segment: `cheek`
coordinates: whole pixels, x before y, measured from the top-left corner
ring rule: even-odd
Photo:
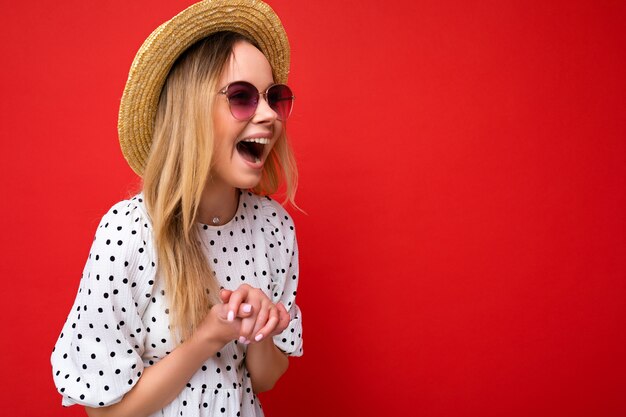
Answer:
[[[283,124],[277,121],[277,122],[275,125],[274,135],[274,139],[272,147],[273,148],[275,147],[283,131]]]
[[[221,152],[230,152],[232,149],[237,138],[245,127],[245,123],[237,122],[231,115],[228,109],[224,109],[219,107],[214,111],[213,118],[214,142],[214,150],[216,153]]]
[[[216,139],[225,137],[227,135],[228,127],[228,115],[220,105],[216,105],[214,109],[212,117],[214,133],[215,133]]]

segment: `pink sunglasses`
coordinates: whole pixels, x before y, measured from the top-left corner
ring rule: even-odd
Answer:
[[[228,100],[231,113],[235,119],[243,121],[248,120],[255,114],[259,101],[260,96],[264,96],[270,108],[276,113],[279,120],[284,121],[290,116],[295,98],[289,86],[282,84],[273,84],[263,93],[259,92],[254,85],[246,81],[237,81],[229,84],[219,91],[220,94],[224,94]]]

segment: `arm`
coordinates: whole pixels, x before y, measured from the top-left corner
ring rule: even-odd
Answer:
[[[212,308],[201,326],[191,338],[182,343],[167,356],[154,365],[147,368],[134,387],[117,403],[107,407],[97,408],[85,407],[89,417],[134,417],[147,416],[164,407],[176,398],[194,374],[208,358],[214,355],[227,343],[239,334],[240,319],[232,321],[227,321],[226,308],[223,304],[218,304]],[[241,310],[240,314],[248,315]]]
[[[257,343],[253,343],[248,346],[246,358],[246,366],[250,374],[253,390],[256,394],[271,390],[280,377],[287,371],[289,363],[288,357],[276,347],[271,337],[263,340]]]
[[[164,407],[172,401],[181,391],[197,370],[207,359],[218,351],[222,346],[219,342],[213,341],[207,343],[193,337],[176,348],[170,354],[154,365],[147,368],[135,386],[123,397],[121,401],[108,407],[97,408],[85,407],[88,417],[127,416],[147,416]]]
[[[276,347],[272,337],[279,334],[288,326],[291,317],[282,303],[273,304],[261,290],[244,284],[235,291],[221,290],[220,297],[230,311],[240,311],[240,303],[245,302],[251,305],[256,314],[242,320],[242,324],[240,328],[240,335],[245,339],[244,343],[248,346],[246,356],[246,367],[250,375],[253,391],[259,393],[272,389],[277,381],[287,370],[289,363],[287,355]]]

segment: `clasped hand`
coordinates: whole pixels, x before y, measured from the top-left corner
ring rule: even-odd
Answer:
[[[227,341],[236,340],[246,345],[258,342],[278,334],[286,329],[291,319],[283,303],[273,303],[262,290],[243,284],[234,291],[223,289],[220,293],[220,298],[223,304],[217,304],[211,310],[210,316],[213,315],[221,329],[222,339]]]

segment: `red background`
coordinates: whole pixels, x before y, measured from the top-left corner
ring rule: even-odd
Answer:
[[[302,174],[297,202],[309,215],[297,214],[301,269],[299,301],[304,313],[305,357],[292,360],[290,370],[271,393],[261,396],[268,416],[622,416],[626,415],[626,36],[626,4],[622,1],[302,1],[274,0],[270,3],[282,18],[292,45],[291,83],[298,97],[289,129]],[[76,416],[84,413],[78,406],[63,410],[52,382],[49,355],[71,305],[97,222],[110,205],[137,189],[139,183],[118,150],[116,123],[119,102],[132,57],[153,28],[189,4],[190,0],[82,1],[2,1],[0,99],[3,195],[0,229],[2,290],[2,374],[0,392],[3,416]]]

